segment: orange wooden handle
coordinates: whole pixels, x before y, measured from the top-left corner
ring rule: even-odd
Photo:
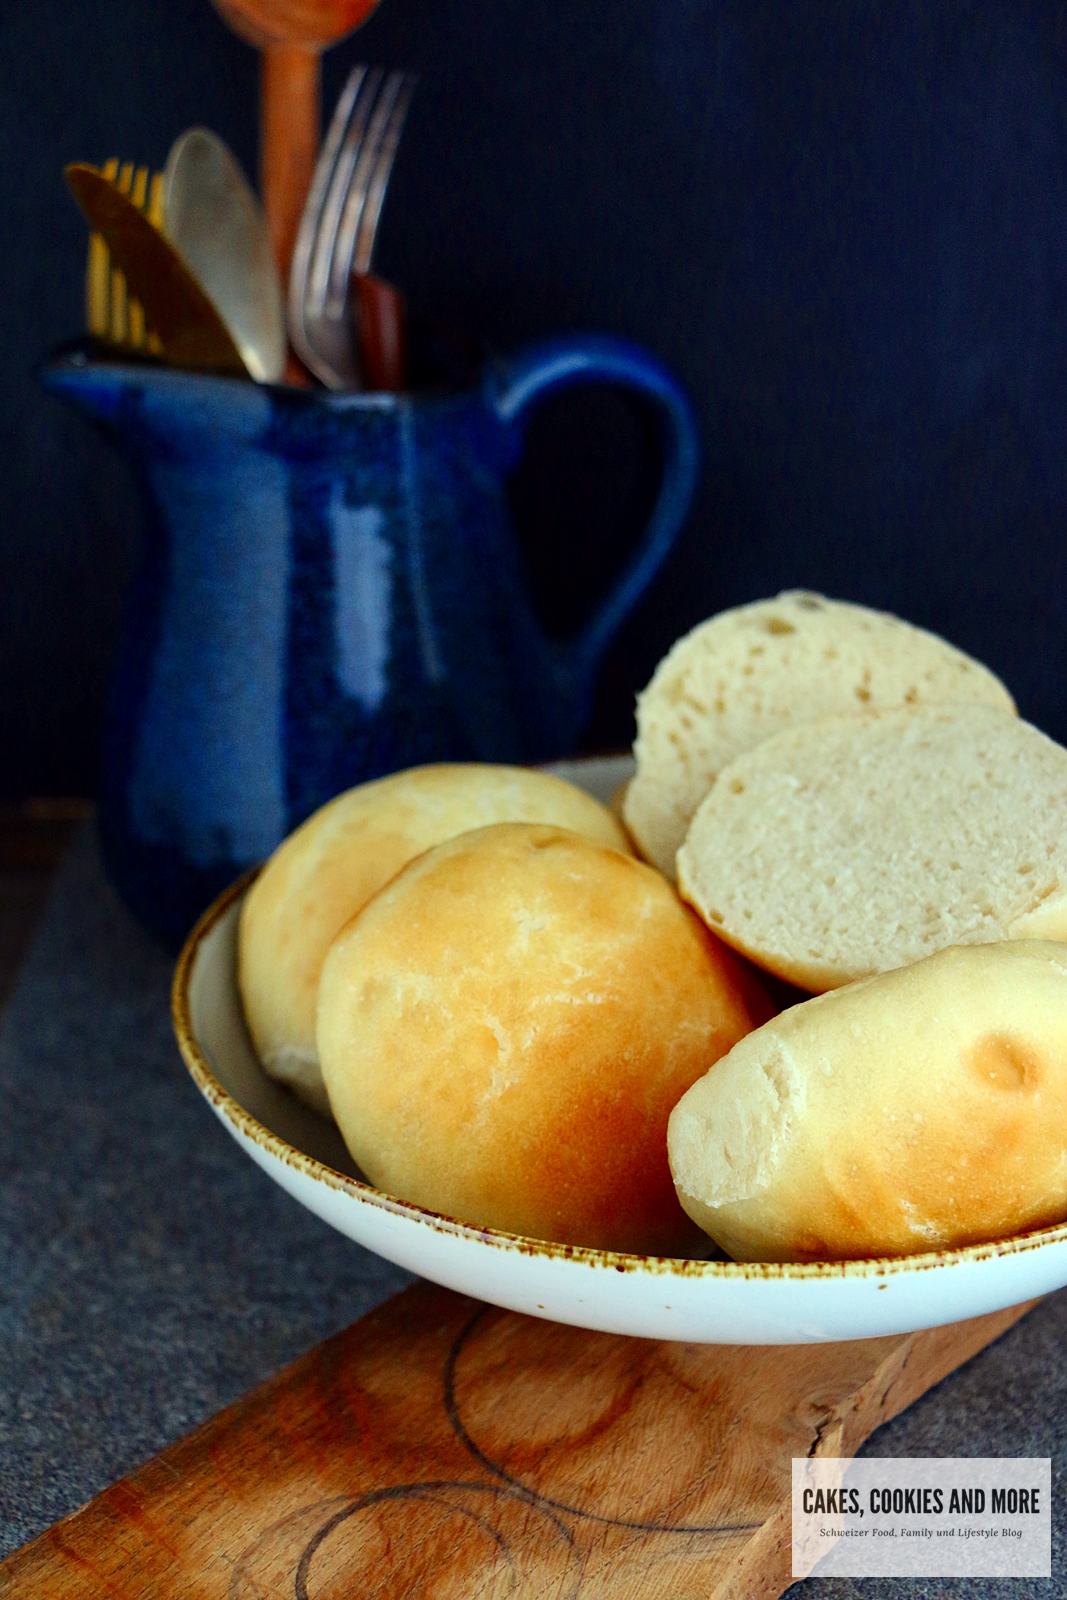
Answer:
[[[317,49],[295,44],[269,44],[263,50],[261,68],[261,145],[260,154],[261,192],[284,289],[287,289],[290,264],[300,219],[312,179],[320,136],[320,69]]]

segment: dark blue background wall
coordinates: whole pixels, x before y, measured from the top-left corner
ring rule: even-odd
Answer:
[[[724,0],[386,0],[372,23],[325,59],[327,106],[357,58],[411,67],[422,79],[389,195],[376,265],[406,288],[414,306],[506,348],[553,329],[596,327],[644,342],[683,377],[701,416],[705,453],[702,488],[683,543],[608,659],[590,744],[627,741],[633,696],[675,634],[718,607],[798,584],[888,608],[945,633],[1004,674],[1026,715],[1067,738],[1067,14],[1062,6],[1006,0],[945,3]],[[201,0],[36,0],[0,7],[0,309],[0,793],[91,792],[102,694],[124,583],[136,550],[137,506],[126,472],[81,421],[35,391],[33,368],[49,348],[81,329],[85,229],[59,179],[64,161],[119,155],[160,166],[174,135],[195,121],[213,126],[255,171],[256,60]],[[625,406],[563,402],[537,428],[535,459],[515,490],[535,575],[548,596],[561,592],[546,570],[562,559],[589,588],[625,541],[642,488],[638,428]]]

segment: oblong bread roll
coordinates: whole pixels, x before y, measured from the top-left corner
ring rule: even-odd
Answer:
[[[909,708],[807,723],[765,742],[726,767],[697,813],[678,858],[680,892],[725,941],[780,977],[811,991],[823,991],[918,960],[944,946],[1029,937],[1067,938],[1067,750],[1013,715],[980,704]]]
[[[919,963],[797,1005],[746,1037],[681,1098],[669,1121],[668,1150],[679,1197],[686,1211],[736,1260],[796,1261],[902,1255],[1002,1238],[1067,1218],[1067,950],[1053,942],[1035,940],[945,950]]]
[[[400,869],[426,849],[460,833],[500,821],[544,822],[564,826],[621,851],[631,850],[622,827],[606,807],[575,786],[555,776],[520,768],[471,763],[432,765],[411,769],[353,788],[319,809],[278,847],[248,893],[241,914],[239,937],[239,984],[251,1037],[266,1072],[283,1081],[327,1116],[329,1104],[318,1063],[315,1028],[317,990],[323,959],[338,930]]]
[[[625,799],[625,821],[642,854],[673,879],[676,855],[695,812],[723,768],[742,753],[798,722],[855,710],[947,701],[975,701],[1014,711],[1011,695],[991,671],[942,639],[889,614],[795,590],[718,614],[680,639],[663,660],[637,702],[636,774]]]
[[[412,862],[353,919],[333,944],[324,965],[319,992],[318,1043],[333,1112],[349,1150],[370,1180],[388,1193],[471,1223],[567,1244],[683,1257],[705,1242],[676,1202],[666,1154],[667,1115],[685,1089],[771,1009],[747,971],[703,926],[658,872],[633,858],[558,828],[501,823],[448,841]]]

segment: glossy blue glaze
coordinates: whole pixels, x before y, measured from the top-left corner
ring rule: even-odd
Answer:
[[[142,919],[173,944],[217,891],[328,798],[352,784],[410,765],[437,760],[537,761],[570,753],[589,714],[598,663],[611,637],[661,564],[681,528],[697,477],[697,437],[688,402],[672,378],[646,354],[618,340],[579,336],[545,343],[489,369],[478,389],[415,395],[332,395],[140,366],[96,364],[74,357],[45,369],[44,385],[96,419],[125,450],[142,478],[149,515],[144,557],[130,597],[111,695],[102,775],[101,828],[111,875]],[[559,644],[544,637],[526,595],[505,495],[505,475],[521,456],[525,418],[534,402],[564,385],[602,381],[627,385],[654,403],[661,421],[663,480],[648,524],[627,567],[576,638]]]

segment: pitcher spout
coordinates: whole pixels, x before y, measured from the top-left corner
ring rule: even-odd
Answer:
[[[77,348],[45,366],[39,375],[43,387],[102,425],[109,433],[142,446],[179,447],[182,439],[203,441],[204,437],[221,431],[229,442],[252,442],[270,422],[270,392],[249,381],[180,371],[143,362],[128,363],[93,360]]]
[[[75,352],[45,366],[40,373],[41,385],[48,391],[66,400],[95,419],[114,426],[118,421],[124,395],[128,390],[131,378],[136,370],[125,366],[95,363],[79,352]]]

